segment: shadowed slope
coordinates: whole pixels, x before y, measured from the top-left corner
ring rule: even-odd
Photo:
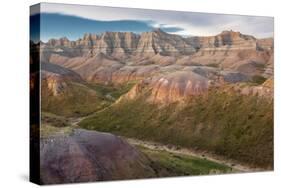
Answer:
[[[44,184],[72,183],[107,180],[111,180],[130,179],[155,177],[156,175],[155,171],[149,166],[150,162],[146,157],[120,138],[111,134],[95,132],[96,131],[89,131],[78,129],[68,135],[62,136],[56,136],[42,139],[40,143],[40,168],[42,172],[41,177],[41,182]]]

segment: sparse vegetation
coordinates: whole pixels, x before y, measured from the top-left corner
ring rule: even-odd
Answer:
[[[45,138],[50,136],[61,135],[66,135],[71,133],[73,129],[72,127],[55,127],[51,125],[45,124],[41,124],[40,131],[40,136],[41,138]]]
[[[41,112],[41,121],[42,123],[51,125],[55,127],[63,127],[70,126],[69,121],[67,118],[60,116],[58,116],[54,114],[46,112]]]
[[[101,112],[94,115],[82,121],[79,126],[88,129],[92,129],[105,132],[110,132],[129,137],[134,137],[143,140],[149,140],[159,142],[165,144],[170,144],[202,150],[205,150],[247,163],[251,165],[266,168],[273,168],[273,102],[265,99],[252,96],[243,96],[238,94],[219,91],[213,89],[205,96],[190,97],[186,102],[184,106],[175,104],[166,105],[165,107],[160,107],[154,104],[149,104],[145,102],[145,95],[135,100],[125,101],[114,105]]]
[[[70,134],[73,128],[69,125],[71,125],[68,119],[64,117],[49,113],[45,112],[42,112],[41,115],[41,119],[40,134],[41,138],[45,138],[46,137],[55,135],[59,134],[62,135],[66,134]]]
[[[115,100],[119,98],[122,95],[128,92],[128,91],[137,83],[132,81],[124,84],[113,86],[115,85],[108,85],[96,84],[92,83],[88,84],[88,86],[96,91],[102,97],[104,97],[110,100],[107,96],[111,96],[114,101],[115,98]]]
[[[251,80],[252,82],[258,85],[263,84],[266,80],[266,78],[262,76],[258,75],[254,75]]]
[[[139,149],[152,161],[152,165],[151,165],[158,173],[160,177],[175,176],[197,175],[212,174],[216,174],[232,172],[231,168],[224,165],[213,162],[208,160],[190,156],[178,154],[174,154],[169,152],[157,150],[154,150],[143,147],[140,146]]]
[[[209,63],[211,64],[206,64],[206,66],[217,68],[219,67],[219,64],[217,63]]]
[[[63,116],[70,117],[79,117],[88,115],[97,111],[101,109],[110,104],[107,100],[98,96],[94,90],[84,85],[77,83],[69,82],[63,93],[59,94],[58,96],[54,96],[49,92],[47,87],[42,84],[42,96],[41,103],[43,112],[44,111]]]
[[[93,84],[87,83],[83,84],[72,82],[68,82],[66,87],[62,93],[57,96],[53,96],[44,84],[45,84],[43,81],[42,90],[42,110],[56,114],[61,116],[72,117],[77,117],[86,116],[104,108],[110,105],[122,95],[130,90],[136,82],[129,82],[125,84],[117,86],[109,86],[98,84]]]

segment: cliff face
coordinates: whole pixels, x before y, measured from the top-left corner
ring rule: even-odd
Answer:
[[[159,76],[155,78],[153,78],[150,84],[152,88],[152,90],[151,95],[149,100],[153,101],[154,102],[169,103],[179,101],[193,95],[199,95],[207,91],[208,89],[208,79],[205,78],[193,72],[189,71],[179,71],[171,74],[169,74],[165,76]]]
[[[176,71],[176,72],[157,75],[143,80],[137,84],[125,95],[119,101],[130,99],[135,99],[142,96],[146,93],[150,94],[149,95],[146,100],[147,102],[152,103],[159,103],[166,104],[180,101],[194,95],[199,95],[203,94],[207,92],[210,84],[208,79],[192,71],[188,70],[184,70],[180,71]]]
[[[239,68],[242,70],[245,65],[250,66],[254,69],[253,73],[257,74],[258,67],[262,66],[268,62],[273,51],[273,43],[268,39],[264,39],[260,40],[252,36],[241,34],[240,32],[228,31],[224,31],[216,36],[204,37],[193,37],[186,39],[188,43],[194,46],[198,49],[198,52],[193,55],[188,61],[199,64],[211,64],[222,67],[228,69],[233,69],[237,70]]]
[[[82,78],[78,74],[73,71],[67,69],[60,66],[49,63],[41,63],[41,69],[42,67],[41,76],[42,82],[45,87],[45,84],[52,95],[56,96],[63,92],[67,87],[67,82],[82,82]]]
[[[151,32],[145,32],[141,34],[139,42],[137,48],[136,53],[144,54],[145,55],[154,54],[173,55],[171,56],[180,55],[188,55],[194,53],[195,51],[194,47],[186,43],[184,39],[180,36],[168,34],[159,29],[158,29]]]
[[[125,33],[115,32],[107,32],[99,36],[92,40],[92,51],[89,52],[92,54],[103,53],[106,55],[110,55],[121,58],[126,56],[130,54],[136,49],[139,38],[139,36],[135,34],[126,32]]]
[[[216,48],[220,50],[223,50],[230,47],[230,48],[235,49],[255,49],[256,47],[256,40],[253,36],[245,35],[241,34],[240,32],[228,31],[224,31],[219,34],[214,36],[204,37],[191,37],[186,39],[187,43],[188,43],[194,46],[198,49],[211,50],[214,48]]]
[[[50,48],[75,48],[80,51],[81,55],[91,56],[100,53],[118,58],[125,58],[131,55],[138,56],[151,56],[157,54],[161,54],[167,56],[189,55],[194,54],[198,51],[203,52],[231,51],[236,50],[257,50],[261,51],[266,50],[272,50],[274,47],[272,38],[264,39],[257,39],[253,36],[241,34],[240,32],[228,31],[224,31],[217,35],[206,37],[194,37],[184,38],[178,35],[174,35],[166,33],[159,29],[153,30],[155,31],[141,33],[140,35],[129,32],[106,32],[100,35],[92,34],[85,34],[82,39],[78,39],[77,41],[70,41],[66,38],[56,39],[50,39],[45,45]],[[65,50],[67,49],[60,49]]]
[[[46,46],[53,48],[57,48],[62,47],[82,49],[80,55],[87,55],[85,56],[94,55],[100,53],[105,53],[103,54],[119,58],[125,58],[132,54],[138,56],[142,55],[147,56],[155,55],[159,53],[167,55],[186,55],[194,53],[195,51],[194,47],[186,43],[186,41],[180,36],[168,34],[159,29],[149,32],[145,32],[140,35],[129,32],[106,32],[100,35],[92,34],[85,34],[82,39],[78,39],[77,41],[70,41],[66,38],[56,39],[52,39],[47,42]]]

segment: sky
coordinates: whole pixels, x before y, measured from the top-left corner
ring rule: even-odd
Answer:
[[[40,9],[41,31],[40,36],[41,40],[45,42],[52,38],[57,38],[66,37],[71,40],[76,40],[82,37],[86,33],[94,33],[99,34],[106,31],[118,31],[123,32],[127,31],[137,33],[153,30],[155,28],[160,28],[164,31],[172,34],[176,34],[184,36],[209,36],[218,34],[225,30],[239,31],[244,34],[252,35],[258,38],[273,37],[274,33],[274,20],[272,17],[248,16],[221,14],[201,13],[177,11],[155,10],[143,9],[119,8],[96,6],[62,4],[42,3]],[[31,23],[39,23],[39,18],[38,13],[35,9],[31,11]],[[31,26],[31,32],[33,37],[40,35],[32,25]]]

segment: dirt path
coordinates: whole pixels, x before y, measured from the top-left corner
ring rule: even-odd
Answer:
[[[89,116],[85,116],[85,117],[74,118],[70,118],[69,121],[70,125],[73,127],[78,127],[78,124],[83,120]]]
[[[165,145],[158,143],[153,142],[145,141],[129,138],[123,138],[126,139],[130,144],[134,145],[141,146],[148,148],[148,149],[165,151],[176,154],[181,154],[195,157],[208,160],[231,167],[234,171],[241,172],[249,172],[262,171],[262,169],[256,168],[252,168],[246,165],[243,165],[235,161],[223,158],[223,157],[204,152],[195,151],[190,149],[184,148],[176,148],[175,146]]]

